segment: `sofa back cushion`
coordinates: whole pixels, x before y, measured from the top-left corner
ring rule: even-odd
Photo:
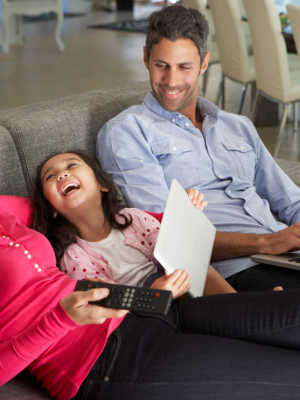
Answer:
[[[25,180],[23,174],[21,163],[17,152],[15,144],[12,138],[9,133],[4,127],[0,126],[0,190],[0,194],[24,195],[28,195],[28,192]]]
[[[7,110],[5,116],[0,112],[0,123],[8,129],[15,141],[24,169],[24,174],[30,192],[36,173],[36,167],[49,155],[56,152],[75,150],[87,151],[90,155],[95,156],[96,135],[105,122],[126,108],[134,104],[140,103],[148,90],[148,84],[142,82],[130,88],[103,89],[56,100],[25,106],[12,110]]]

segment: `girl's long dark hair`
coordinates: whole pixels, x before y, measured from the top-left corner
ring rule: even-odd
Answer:
[[[79,232],[75,226],[60,214],[54,217],[54,210],[52,206],[44,196],[41,175],[41,171],[46,162],[51,158],[59,154],[70,153],[77,155],[80,158],[92,169],[100,185],[108,189],[108,192],[102,192],[102,204],[104,216],[111,227],[122,231],[132,223],[132,217],[119,212],[127,205],[111,178],[107,173],[105,173],[99,163],[81,151],[67,151],[69,152],[51,154],[47,159],[38,166],[33,195],[34,214],[33,219],[32,228],[40,232],[46,236],[54,248],[58,264],[66,249],[70,244],[75,242]],[[117,215],[122,217],[122,223],[116,220]]]

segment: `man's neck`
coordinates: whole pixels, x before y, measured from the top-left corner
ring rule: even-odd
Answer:
[[[190,120],[196,128],[198,128],[201,132],[202,130],[202,126],[203,118],[200,109],[196,106],[195,112],[191,115],[185,115],[186,117],[190,119]]]

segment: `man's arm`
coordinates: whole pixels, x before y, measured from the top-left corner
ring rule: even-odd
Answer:
[[[267,200],[273,213],[278,217],[280,221],[285,222],[288,226],[300,221],[300,189],[286,174],[280,167],[266,148],[259,137],[258,139],[257,144],[257,157],[255,179],[255,184],[256,190],[260,197]]]
[[[251,123],[250,127],[255,144],[257,158],[254,184],[257,194],[262,198],[267,200],[273,213],[282,221],[291,226],[278,232],[267,234],[253,234],[234,232],[217,232],[212,256],[212,260],[216,261],[225,259],[252,255],[258,253],[273,254],[273,255],[300,248],[300,223],[296,223],[300,220],[300,190],[285,173],[279,166],[263,144],[254,126]]]
[[[96,154],[99,161],[107,173],[111,174],[115,182],[120,188],[123,194],[131,206],[155,212],[159,212],[163,211],[168,194],[169,189],[165,179],[163,169],[153,153],[149,142],[143,131],[137,123],[130,122],[109,121],[99,132],[97,140]]]
[[[299,222],[287,228],[277,232],[269,234],[252,234],[233,232],[218,232],[217,231],[212,256],[212,260],[215,261],[232,258],[247,256],[258,253],[275,255],[300,248],[300,222]]]

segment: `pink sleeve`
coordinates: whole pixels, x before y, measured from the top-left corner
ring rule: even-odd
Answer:
[[[71,245],[67,248],[60,261],[60,265],[63,272],[64,272],[68,275],[73,279],[80,280],[85,278],[89,272],[87,266],[86,268],[87,263],[82,263],[85,267],[85,273],[82,269],[81,266],[82,262],[81,257],[76,254],[76,243],[75,245]]]
[[[71,330],[77,327],[77,324],[69,318],[59,303],[54,309],[42,317],[40,320],[17,336],[5,341],[0,342],[0,386],[2,385],[11,379],[36,359],[51,345],[59,340]]]
[[[92,250],[84,248],[78,245],[78,243],[73,243],[67,247],[60,262],[61,268],[63,272],[64,272],[72,278],[77,280],[86,279],[87,277],[91,278],[107,280],[112,280],[112,278],[107,267],[108,263],[101,255],[96,253],[96,258],[91,255]],[[106,266],[104,273],[102,267]]]
[[[131,208],[130,211],[132,216],[134,216],[133,223],[137,231],[142,233],[142,235],[146,240],[150,247],[151,252],[150,256],[153,260],[154,255],[153,254],[154,249],[160,229],[160,225],[159,218],[157,218],[158,214],[147,212],[135,208]]]
[[[15,215],[21,223],[27,226],[30,226],[32,221],[33,206],[30,199],[26,197],[7,195],[0,195],[0,210],[3,210],[9,214]]]

